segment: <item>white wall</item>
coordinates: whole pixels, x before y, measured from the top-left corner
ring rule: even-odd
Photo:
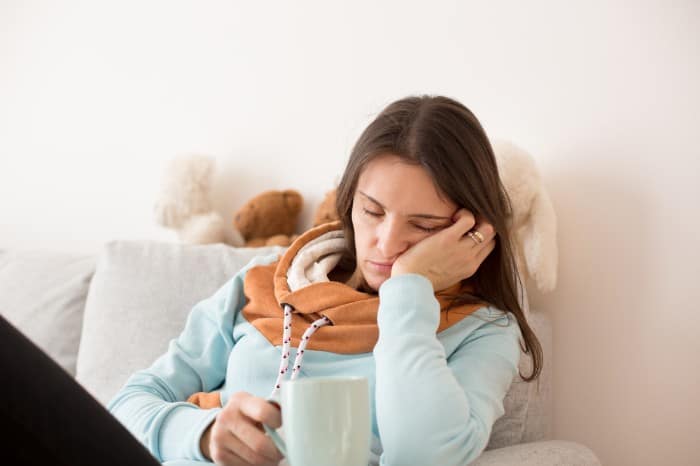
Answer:
[[[536,307],[552,314],[555,334],[555,404],[554,437],[580,441],[593,448],[607,465],[699,464],[700,453],[695,436],[700,410],[700,355],[698,305],[700,161],[696,136],[700,120],[700,8],[695,1],[581,2],[575,9],[570,2],[279,2],[77,1],[3,0],[0,11],[0,248],[47,248],[96,252],[104,241],[117,238],[174,239],[172,234],[153,225],[151,210],[164,164],[175,154],[200,153],[217,156],[216,204],[228,218],[245,200],[266,189],[293,187],[306,197],[305,225],[324,192],[338,179],[354,139],[373,115],[389,102],[410,93],[442,93],[459,99],[478,115],[490,135],[510,138],[536,156],[560,217],[561,281],[556,293],[532,297]]]

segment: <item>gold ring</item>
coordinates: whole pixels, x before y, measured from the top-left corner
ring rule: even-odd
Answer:
[[[474,232],[471,231],[467,233],[470,238],[475,242],[475,245],[479,245],[480,243],[480,242],[474,233]]]
[[[475,230],[474,229],[473,233],[479,240],[480,244],[482,241],[483,243],[485,239],[483,236],[479,231]]]

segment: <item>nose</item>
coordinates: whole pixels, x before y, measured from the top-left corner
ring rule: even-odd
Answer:
[[[377,228],[377,248],[382,255],[382,259],[390,260],[394,260],[408,248],[409,244],[401,227],[397,222],[387,219]]]

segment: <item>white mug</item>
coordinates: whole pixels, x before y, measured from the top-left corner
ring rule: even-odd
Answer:
[[[285,441],[276,431],[265,425],[264,429],[287,459],[291,466],[367,466],[369,460],[371,427],[368,380],[364,377],[310,377],[299,379],[282,381],[279,398],[270,401],[280,402]]]

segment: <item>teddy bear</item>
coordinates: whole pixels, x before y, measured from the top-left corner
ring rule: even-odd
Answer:
[[[495,139],[492,144],[499,172],[499,176],[511,202],[512,215],[509,219],[518,270],[523,280],[529,278],[533,279],[539,291],[547,293],[556,287],[558,252],[556,237],[556,215],[550,198],[544,186],[534,160],[529,153],[508,141]]]
[[[337,190],[333,189],[326,193],[323,200],[322,200],[315,213],[313,224],[314,227],[337,220],[339,219],[336,209],[336,196]]]
[[[213,209],[211,198],[211,190],[212,178],[215,166],[215,159],[211,157],[202,155],[183,155],[175,158],[168,163],[164,173],[160,192],[154,206],[153,211],[157,223],[164,227],[175,230],[183,243],[196,244],[224,243],[233,246],[243,246],[243,239],[237,231],[227,231],[223,217]]]
[[[299,216],[303,206],[303,198],[299,192],[291,189],[285,190],[272,190],[261,193],[251,199],[236,212],[233,222],[234,226],[243,237],[246,247],[273,246],[271,245],[288,246],[298,237],[295,232]]]

